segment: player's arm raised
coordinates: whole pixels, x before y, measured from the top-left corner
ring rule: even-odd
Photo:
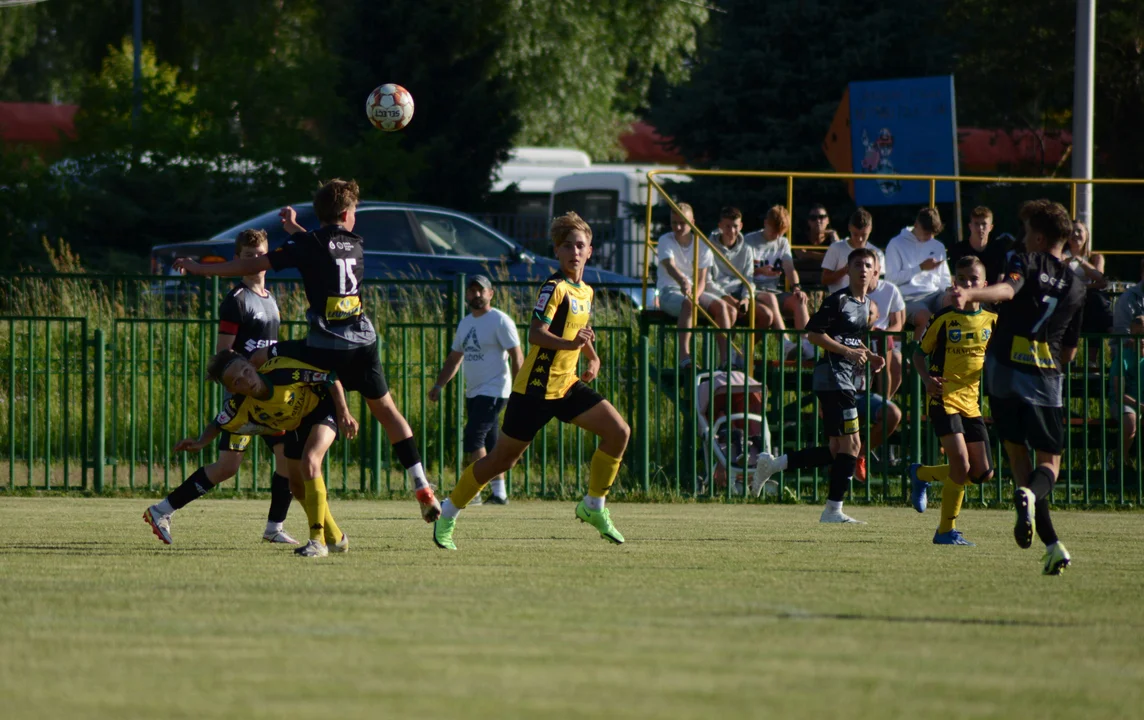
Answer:
[[[226,262],[205,264],[194,261],[188,258],[177,258],[171,266],[177,270],[192,275],[210,277],[241,277],[271,270],[271,264],[268,254],[259,257],[249,258],[238,258]]]

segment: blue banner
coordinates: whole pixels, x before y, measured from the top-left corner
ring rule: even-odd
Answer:
[[[957,175],[956,149],[957,139],[953,76],[935,77],[849,83],[850,126],[854,172],[873,175],[900,174]],[[855,180],[855,200],[860,205],[929,205],[929,184],[921,181],[902,182],[885,178],[884,180]],[[954,202],[955,196],[954,183],[947,182],[936,185],[936,202]]]

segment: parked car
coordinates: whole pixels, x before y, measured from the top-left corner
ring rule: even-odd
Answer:
[[[354,232],[365,238],[365,279],[427,279],[450,280],[459,274],[486,274],[493,279],[539,283],[558,269],[557,260],[536,255],[469,215],[443,208],[413,204],[364,201],[357,206]],[[272,252],[288,238],[281,226],[277,208],[223,231],[208,240],[154,246],[151,253],[152,275],[170,274],[174,258],[183,257],[210,262],[221,262],[234,258],[234,237],[245,229],[261,229],[267,232]],[[590,267],[585,270],[585,280],[606,297],[622,298],[637,310],[645,307],[639,282],[627,276]],[[308,229],[316,229],[319,223],[311,203],[294,204],[298,223]],[[268,278],[298,277],[297,271],[291,270],[280,273],[269,272]]]

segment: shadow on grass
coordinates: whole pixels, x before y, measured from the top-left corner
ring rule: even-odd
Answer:
[[[869,615],[854,613],[827,613],[795,610],[797,611],[780,611],[773,613],[774,617],[781,620],[829,620],[898,623],[938,624],[976,626],[1029,627],[1049,628],[1082,626],[1076,623],[997,618],[963,618],[924,616],[913,617],[903,616]]]
[[[89,556],[126,556],[144,554],[167,554],[196,555],[217,553],[217,548],[156,548],[142,551],[137,548],[125,547],[118,549],[110,548],[106,541],[73,541],[57,543],[33,543],[25,544],[17,543],[4,547],[0,547],[0,554],[14,554],[31,552],[45,554]]]

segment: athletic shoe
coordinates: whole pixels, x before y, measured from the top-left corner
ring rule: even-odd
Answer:
[[[754,474],[749,486],[752,496],[759,497],[764,486],[776,472],[780,472],[779,464],[776,458],[770,453],[764,452],[759,454],[756,463]]]
[[[441,506],[434,494],[432,487],[426,486],[416,492],[416,496],[420,505],[422,517],[426,523],[433,523],[441,516]]]
[[[908,468],[908,474],[911,481],[911,492],[910,501],[913,508],[919,513],[924,513],[928,505],[928,490],[931,483],[922,481],[918,476],[917,472],[921,465],[920,463],[913,463]]]
[[[857,456],[857,460],[855,472],[855,479],[864,483],[867,479],[867,464],[865,454]]]
[[[622,544],[625,540],[623,536],[614,526],[610,518],[610,510],[606,507],[598,511],[589,510],[582,499],[575,509],[575,516],[582,522],[588,523],[597,529],[603,538],[615,544]]]
[[[833,510],[825,507],[820,517],[820,523],[855,524],[867,524],[866,522],[855,519],[847,515],[840,510]]]
[[[945,533],[935,532],[933,539],[933,544],[938,545],[950,545],[975,546],[975,543],[968,541],[957,529],[953,529]]]
[[[441,517],[434,522],[433,529],[433,540],[440,549],[458,550],[453,540],[453,534],[455,527],[456,518],[449,518]]]
[[[467,504],[466,508],[477,507],[483,505],[480,494],[479,493]]]
[[[170,515],[163,515],[157,510],[155,506],[151,506],[144,511],[143,519],[148,522],[154,534],[164,543],[169,545],[173,542],[170,530]]]
[[[334,553],[347,553],[349,549],[349,544],[348,535],[343,532],[341,540],[332,545],[328,546],[329,552]]]
[[[327,545],[311,539],[303,546],[293,552],[300,557],[327,557],[329,553]]]
[[[1031,547],[1035,529],[1035,495],[1029,488],[1017,488],[1014,494],[1014,503],[1016,510],[1016,520],[1014,528],[1014,537],[1017,545],[1023,549],[1027,549]]]
[[[283,530],[279,530],[272,532],[265,532],[262,539],[266,542],[280,544],[288,544],[295,545],[299,544],[297,540],[293,538]]]
[[[802,351],[802,356],[804,360],[814,360],[816,356],[816,346],[804,338],[801,343]]]
[[[510,503],[507,497],[500,497],[494,494],[495,495],[490,495],[488,499],[483,503],[486,505],[491,505],[504,506]]]
[[[1059,541],[1046,548],[1046,552],[1042,559],[1044,565],[1043,574],[1055,576],[1060,575],[1071,562],[1071,556],[1063,545]]]
[[[798,344],[784,337],[782,343],[782,356],[784,359],[792,353],[798,346]]]

